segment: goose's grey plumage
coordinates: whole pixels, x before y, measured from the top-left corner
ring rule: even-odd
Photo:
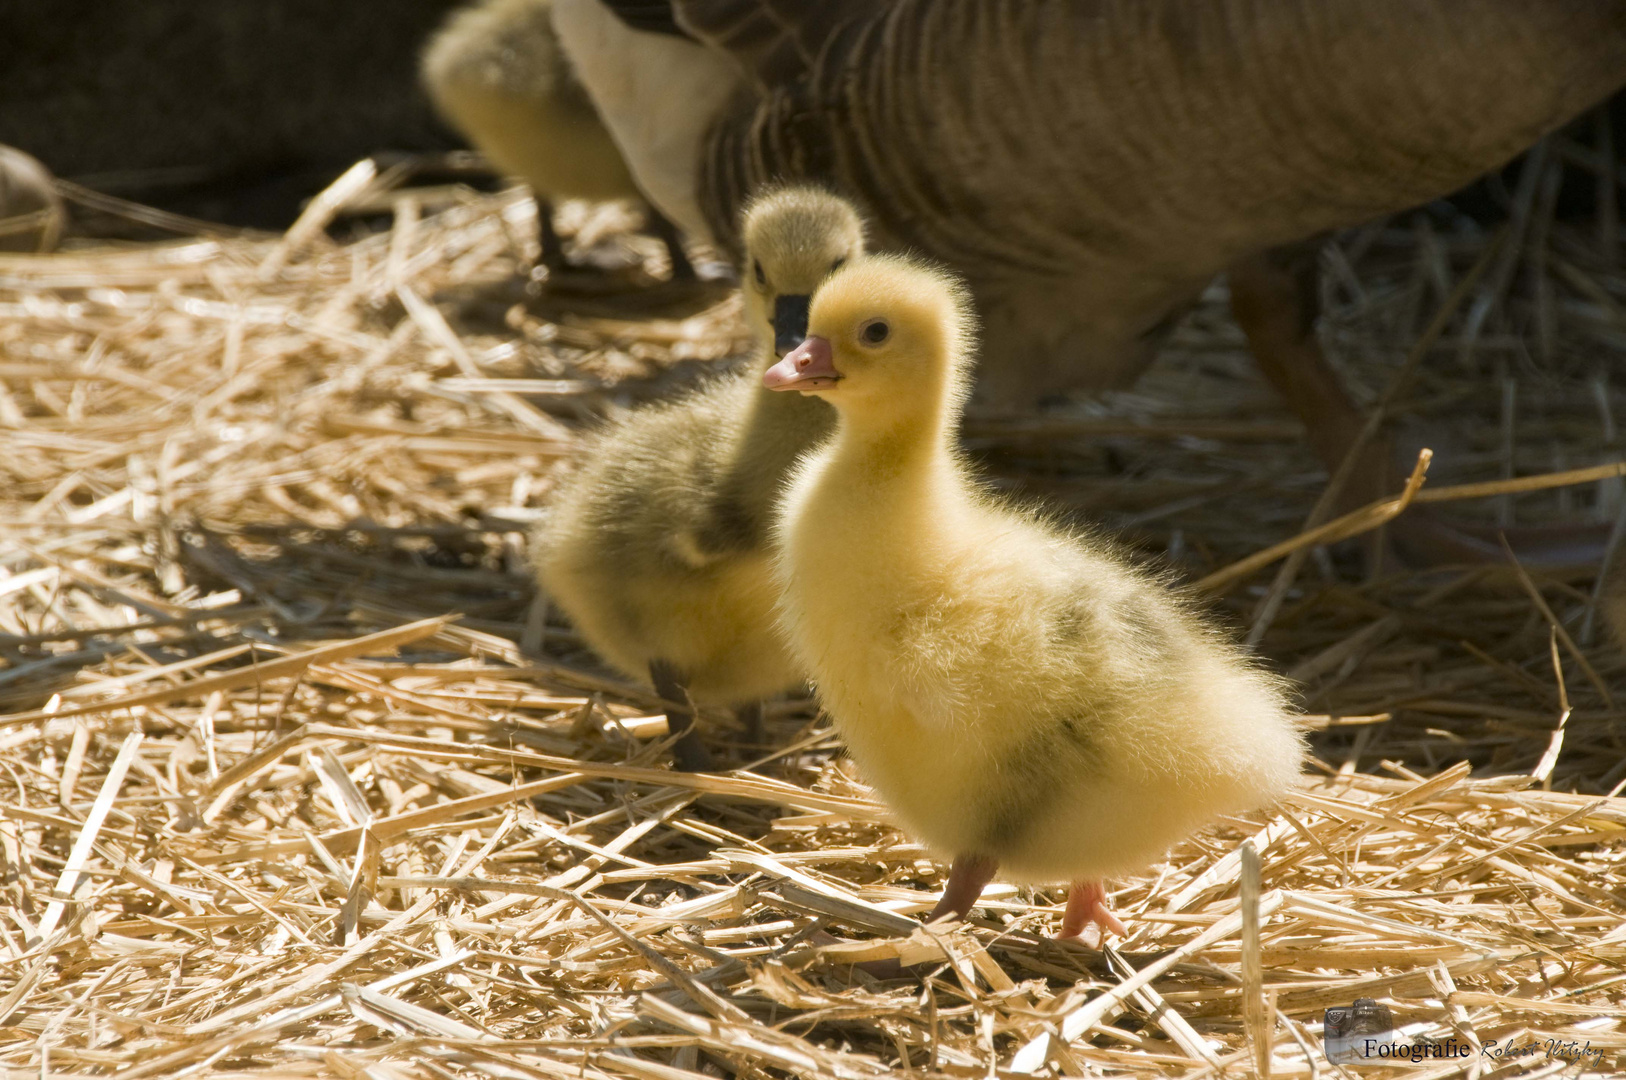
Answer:
[[[1445,195],[1505,161],[1626,82],[1626,0],[786,0],[670,0],[677,22],[704,46],[683,42],[671,59],[706,65],[741,88],[705,101],[687,95],[674,107],[691,137],[659,147],[636,129],[647,105],[621,97],[616,107],[631,123],[609,123],[641,186],[689,230],[736,249],[732,211],[762,181],[818,179],[867,207],[880,248],[913,250],[945,261],[970,282],[987,331],[978,391],[992,403],[1029,404],[1049,391],[1121,387],[1137,377],[1169,330],[1217,273],[1229,273],[1233,309],[1266,376],[1305,420],[1311,446],[1330,469],[1350,453],[1366,420],[1319,349],[1314,252],[1321,234]],[[1370,442],[1344,496],[1346,508],[1389,490],[1392,455],[1383,436]],[[1413,555],[1429,561],[1501,550],[1496,540],[1435,532]],[[1573,562],[1571,537],[1531,536],[1519,550],[1538,562]],[[601,70],[584,80],[601,105],[627,88]],[[640,69],[637,49],[598,55],[600,68]],[[621,25],[600,0],[560,0]],[[1414,513],[1393,530],[1420,533],[1425,523]]]
[[[829,181],[868,207],[883,245],[918,250],[946,261],[970,278],[988,326],[984,382],[1009,399],[1057,388],[1118,386],[1137,375],[1163,330],[1212,277],[1245,256],[1444,195],[1501,163],[1626,82],[1626,4],[1618,0],[1219,0],[816,0],[672,0],[678,21],[703,42],[733,57],[758,89],[752,100],[714,123],[697,167],[702,211],[715,237],[730,244],[734,209],[754,186],[774,177]]]
[[[945,261],[969,281],[987,332],[978,389],[989,402],[1025,405],[1054,390],[1120,387],[1137,377],[1171,327],[1217,274],[1229,272],[1234,312],[1266,376],[1305,420],[1311,446],[1329,469],[1340,465],[1366,423],[1316,342],[1315,240],[1326,232],[1445,195],[1505,161],[1626,82],[1626,0],[803,0],[669,0],[676,20],[697,42],[629,30],[607,6],[633,0],[557,0],[573,9],[578,29],[608,22],[624,36],[613,50],[592,34],[561,34],[572,56],[594,55],[583,76],[644,191],[687,230],[737,250],[732,213],[765,180],[819,180],[867,208],[879,248],[912,250]],[[1382,436],[1369,444],[1343,499],[1353,505],[1389,489],[1390,445]],[[1484,552],[1483,538],[1438,533],[1411,553],[1427,560]],[[1573,562],[1569,537],[1535,536],[1520,550],[1539,562]],[[637,89],[651,54],[686,83],[684,93]],[[1421,531],[1415,513],[1393,531]]]
[[[683,33],[733,57],[747,77],[760,88],[788,85],[814,71],[826,50],[842,50],[842,30],[860,25],[881,12],[893,0],[715,0],[700,4],[674,5],[671,0],[602,0],[605,5],[630,24],[638,14],[647,22],[649,5],[663,2],[682,11],[673,10],[673,24]]]

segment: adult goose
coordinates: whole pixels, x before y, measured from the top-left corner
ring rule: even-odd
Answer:
[[[879,247],[915,250],[946,262],[969,281],[989,333],[978,389],[992,402],[1026,403],[1053,390],[1123,387],[1137,378],[1171,325],[1216,274],[1230,271],[1234,309],[1268,377],[1305,419],[1313,448],[1331,467],[1343,459],[1363,421],[1315,344],[1313,266],[1300,247],[1327,232],[1445,195],[1498,165],[1626,83],[1626,0],[744,0],[557,0],[556,25],[642,187],[671,218],[735,248],[737,206],[767,179],[813,179],[835,186],[867,208]],[[652,99],[631,100],[627,76],[655,53],[692,59],[691,74],[722,70],[709,95],[665,102],[695,136],[659,145],[638,129]],[[588,27],[617,26],[619,47],[581,64]],[[1381,486],[1387,453],[1375,447],[1353,495],[1363,498]]]

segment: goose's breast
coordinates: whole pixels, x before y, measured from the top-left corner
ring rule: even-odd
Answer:
[[[686,39],[630,29],[598,0],[555,0],[554,28],[642,192],[670,219],[693,237],[710,237],[698,200],[698,170],[704,137],[736,91],[740,78],[731,60]]]

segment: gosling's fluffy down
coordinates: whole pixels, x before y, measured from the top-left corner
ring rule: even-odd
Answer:
[[[852,207],[839,198],[811,189],[785,189],[764,194],[745,211],[748,260],[742,275],[748,321],[758,341],[758,359],[744,372],[717,380],[681,400],[636,411],[603,429],[584,449],[578,469],[553,501],[547,522],[537,535],[534,551],[542,585],[598,655],[627,673],[642,678],[654,664],[671,669],[696,703],[747,704],[799,684],[804,676],[777,632],[767,533],[771,509],[794,458],[829,432],[834,416],[824,403],[771,393],[760,386],[761,372],[772,359],[775,332],[798,341],[805,326],[808,296],[835,265],[862,252],[862,223]]]
[[[829,400],[838,413],[837,435],[797,464],[775,526],[784,632],[861,769],[907,829],[956,862],[996,863],[1015,880],[1090,885],[1105,877],[1142,870],[1174,844],[1221,815],[1261,807],[1295,785],[1304,751],[1281,685],[1207,624],[1163,582],[1133,568],[1096,538],[1066,530],[996,499],[976,482],[953,444],[969,374],[974,332],[966,293],[955,280],[921,263],[874,255],[836,273],[813,298],[808,341],[769,372],[766,382]]]
[[[722,490],[742,439],[741,421],[751,408],[756,375],[721,379],[680,400],[638,410],[585,443],[577,471],[553,501],[534,550],[542,586],[596,653],[627,674],[642,678],[653,660],[666,660],[686,674],[687,689],[697,702],[732,704],[778,693],[801,677],[773,628],[775,595],[757,524],[744,504]],[[827,429],[828,419],[814,415],[805,430],[809,442]]]

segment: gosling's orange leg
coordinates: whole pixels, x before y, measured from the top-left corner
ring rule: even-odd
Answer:
[[[1094,922],[1103,932],[1110,931],[1121,936],[1127,936],[1127,928],[1107,906],[1104,885],[1098,881],[1078,881],[1071,886],[1059,939],[1066,939],[1079,936],[1087,924]]]
[[[929,923],[950,913],[962,920],[966,918],[997,871],[998,863],[993,858],[979,855],[959,855],[954,858],[942,898],[925,919]]]
[[[925,922],[930,923],[949,915],[963,920],[976,904],[982,892],[997,872],[997,861],[989,857],[977,855],[961,855],[954,858],[942,898],[927,916]],[[877,979],[894,979],[911,972],[926,970],[927,965],[915,965],[905,968],[895,959],[862,962],[854,965]]]

